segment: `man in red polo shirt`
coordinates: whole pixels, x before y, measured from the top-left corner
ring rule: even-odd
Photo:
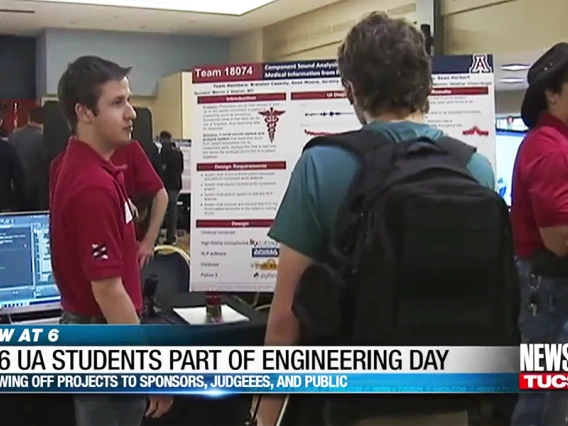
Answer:
[[[550,49],[529,69],[528,78],[529,86],[522,104],[521,115],[529,131],[518,151],[513,176],[511,216],[521,285],[520,325],[524,343],[567,343],[566,324],[568,317],[568,44],[562,42]],[[528,394],[520,394],[512,421],[513,425],[565,424],[568,401],[559,401],[555,395],[542,393]]]
[[[161,179],[157,174],[147,156],[138,141],[133,141],[127,145],[119,147],[112,155],[111,160],[116,166],[123,167],[124,179],[128,196],[137,205],[143,204],[150,207],[148,212],[147,229],[143,233],[140,227],[137,227],[138,253],[139,264],[141,268],[147,264],[152,257],[155,244],[158,238],[168,203],[168,196]],[[59,167],[66,151],[62,151],[51,163],[50,169],[55,170]],[[50,193],[53,189],[53,182],[50,182]]]
[[[54,275],[61,294],[63,311],[62,324],[138,324],[142,305],[141,285],[134,225],[134,213],[126,189],[122,170],[110,160],[116,149],[131,143],[132,123],[136,115],[130,101],[130,90],[127,76],[130,69],[97,57],[81,57],[69,66],[59,82],[58,93],[60,103],[72,130],[73,135],[59,165],[51,169],[52,193],[50,211],[51,250]],[[146,407],[145,396],[79,395],[75,397],[76,420],[78,425],[135,425],[141,423]],[[151,397],[150,415],[159,416],[171,406],[171,398]]]

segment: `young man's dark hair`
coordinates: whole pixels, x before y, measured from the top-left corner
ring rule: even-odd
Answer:
[[[338,56],[338,66],[343,81],[351,86],[346,92],[351,102],[356,101],[361,110],[374,115],[398,112],[407,113],[424,112],[427,108],[427,100],[431,84],[431,59],[425,50],[423,34],[417,29],[403,20],[395,20],[380,12],[373,12],[357,25],[353,27],[339,49]]]
[[[58,86],[58,96],[60,105],[68,122],[72,132],[76,132],[77,117],[75,109],[77,104],[83,105],[97,115],[97,103],[100,93],[100,88],[102,84],[114,80],[118,81],[128,76],[132,67],[123,67],[111,61],[95,56],[83,56],[71,63],[60,79]]]
[[[44,120],[44,115],[43,108],[39,106],[31,109],[28,113],[28,122],[38,124],[43,124]]]
[[[159,139],[162,140],[171,140],[172,138],[172,134],[168,131],[161,131],[159,135]]]

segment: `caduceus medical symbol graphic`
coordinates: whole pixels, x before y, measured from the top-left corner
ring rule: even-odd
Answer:
[[[281,115],[282,115],[286,112],[282,110],[275,110],[272,106],[268,109],[263,111],[259,111],[259,114],[263,116],[267,127],[267,131],[270,142],[274,142],[275,135],[277,124],[279,120]]]

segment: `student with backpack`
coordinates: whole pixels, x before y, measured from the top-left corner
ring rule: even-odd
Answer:
[[[431,85],[431,61],[425,49],[422,33],[409,22],[374,12],[352,27],[338,51],[338,64],[345,91],[363,127],[358,131],[310,140],[296,166],[268,236],[280,243],[277,280],[264,343],[279,346],[299,344],[362,345],[446,345],[479,345],[498,346],[518,343],[516,321],[517,310],[515,273],[507,206],[494,190],[494,176],[489,161],[470,146],[450,138],[425,122]],[[416,424],[464,424],[461,398],[396,396],[382,396],[339,396],[324,402],[325,424],[396,424],[399,419]],[[273,426],[283,400],[264,396],[259,409],[259,424]]]

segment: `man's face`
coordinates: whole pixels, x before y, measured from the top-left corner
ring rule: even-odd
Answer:
[[[547,92],[548,103],[550,112],[555,115],[562,119],[566,122],[568,122],[568,81],[563,83],[559,92],[560,93],[555,93]]]
[[[109,145],[118,148],[126,145],[130,143],[133,129],[133,121],[136,117],[135,111],[130,102],[131,93],[127,77],[119,81],[110,81],[101,86],[100,96],[97,105],[98,111],[92,120],[93,128],[99,138]]]

